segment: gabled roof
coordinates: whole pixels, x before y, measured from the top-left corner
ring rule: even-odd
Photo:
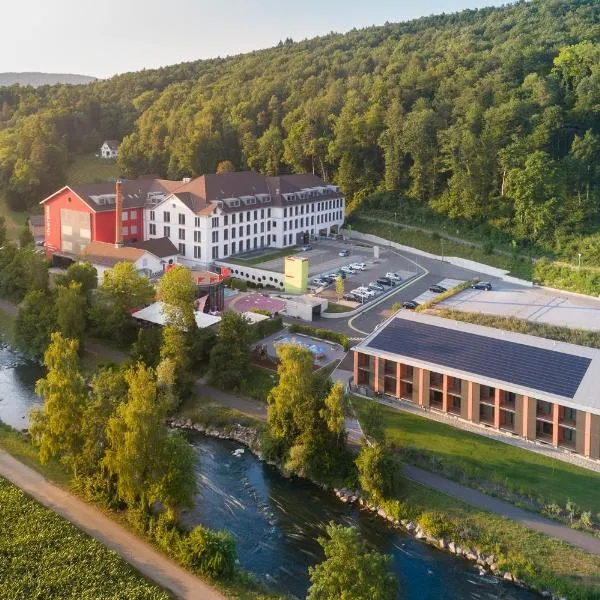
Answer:
[[[164,258],[174,256],[178,254],[178,250],[174,245],[169,238],[164,237],[162,238],[156,238],[132,243],[127,246],[148,252],[159,258]]]
[[[99,264],[105,266],[113,266],[119,262],[129,262],[134,263],[142,257],[147,251],[129,246],[118,247],[113,244],[97,241],[93,241],[84,248],[81,253],[82,257],[94,264]]]
[[[113,151],[117,151],[120,144],[118,140],[105,140],[102,145],[106,145]]]
[[[436,369],[454,376],[570,407],[600,414],[600,350],[492,328],[410,311],[400,311],[355,346],[355,351],[401,362],[405,360],[411,364],[436,371]]]

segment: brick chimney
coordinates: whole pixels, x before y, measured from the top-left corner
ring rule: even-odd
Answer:
[[[122,229],[122,219],[123,199],[122,182],[120,178],[116,182],[115,215],[115,246],[119,247],[123,246]]]

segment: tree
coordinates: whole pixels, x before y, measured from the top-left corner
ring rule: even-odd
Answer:
[[[196,291],[196,286],[192,278],[191,270],[182,265],[175,265],[166,272],[161,278],[157,288],[157,298],[164,303],[163,312],[168,323],[182,330],[189,330],[193,325],[195,320],[194,313],[194,302]]]
[[[325,421],[330,432],[334,434],[339,440],[343,437],[345,429],[345,404],[344,400],[345,390],[344,385],[338,381],[333,384],[329,393],[324,399],[325,408],[321,410],[321,416]]]
[[[329,523],[326,530],[329,539],[319,537],[318,542],[324,548],[325,560],[314,567],[309,567],[311,584],[306,600],[396,600],[398,593],[398,584],[394,575],[388,571],[392,558],[369,549],[356,528]]]
[[[35,240],[31,231],[29,227],[29,219],[27,219],[21,230],[19,236],[19,245],[22,249],[28,246],[32,246],[35,244]]]
[[[4,216],[0,216],[0,247],[4,246],[7,237],[6,220]]]
[[[385,436],[383,414],[381,406],[377,401],[368,402],[364,409],[361,420],[361,422],[365,435],[373,440],[382,444],[385,442]]]
[[[81,426],[84,411],[86,386],[79,369],[79,342],[75,340],[65,339],[60,333],[56,332],[51,335],[51,343],[44,355],[44,363],[48,373],[36,383],[36,393],[44,399],[43,408],[32,410],[30,418],[31,423],[30,431],[34,444],[39,447],[40,462],[44,463],[54,457],[58,458],[77,474],[77,460],[81,452],[84,441]]]
[[[74,281],[67,287],[63,286],[58,286],[57,290],[56,309],[57,316],[56,321],[59,330],[64,337],[81,341],[87,325],[86,310],[87,302],[85,297],[82,293],[82,285]]]
[[[155,498],[153,493],[158,480],[155,468],[157,461],[162,458],[162,450],[166,436],[164,421],[166,414],[166,407],[158,398],[154,371],[140,363],[126,370],[124,376],[128,386],[127,401],[118,406],[115,414],[109,418],[106,431],[108,446],[102,464],[115,479],[117,495],[131,507],[149,508]]]
[[[216,171],[217,174],[234,172],[235,168],[231,160],[225,160],[220,162],[219,162],[217,166]]]
[[[78,262],[70,265],[65,274],[56,278],[56,284],[68,287],[71,282],[76,282],[80,284],[82,293],[88,295],[90,291],[97,288],[98,279],[97,274],[97,270],[88,262]]]
[[[15,323],[15,344],[30,357],[36,359],[42,358],[50,343],[51,333],[56,331],[56,307],[53,298],[48,296],[48,294],[38,290],[34,290],[28,293],[20,306]]]
[[[336,293],[338,297],[338,300],[344,295],[345,291],[345,284],[344,279],[340,276],[338,275],[336,279],[335,287],[336,289]]]
[[[249,344],[251,339],[249,325],[244,316],[232,311],[227,311],[222,314],[217,340],[211,351],[209,365],[209,380],[218,387],[229,389],[239,389],[251,369],[250,360]]]
[[[377,504],[392,497],[398,489],[400,482],[400,470],[399,463],[393,455],[380,444],[376,443],[371,445],[367,444],[363,445],[360,453],[356,460],[356,464],[358,471],[358,479],[361,487]]]

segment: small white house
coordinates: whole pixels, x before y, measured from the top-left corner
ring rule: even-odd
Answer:
[[[116,140],[107,140],[102,144],[100,152],[100,156],[105,159],[113,159],[117,158],[119,149],[119,142]]]

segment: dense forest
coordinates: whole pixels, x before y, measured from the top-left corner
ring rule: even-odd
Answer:
[[[503,7],[474,10],[330,35],[298,43],[288,40],[273,48],[228,58],[201,61],[124,75],[85,86],[17,87],[0,88],[0,188],[13,208],[26,209],[64,181],[65,168],[74,155],[95,150],[104,138],[123,139],[119,164],[124,175],[131,177],[147,172],[173,178],[213,171],[221,160],[231,160],[238,169],[251,168],[267,173],[312,171],[340,185],[355,206],[376,191],[388,210],[408,198],[451,218],[485,222],[521,241],[559,250],[561,244],[599,245],[594,233],[600,221],[600,4],[595,0],[536,0]]]

